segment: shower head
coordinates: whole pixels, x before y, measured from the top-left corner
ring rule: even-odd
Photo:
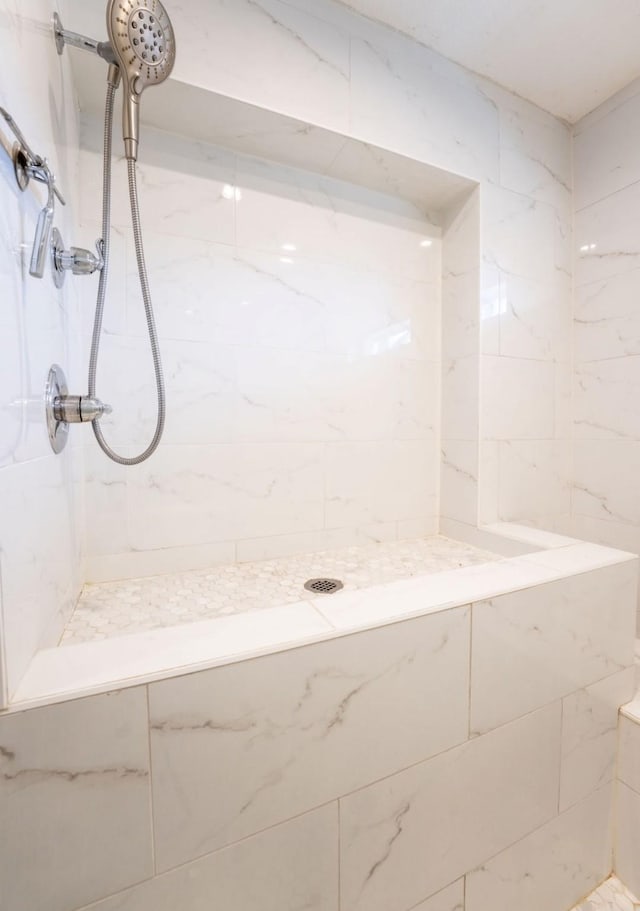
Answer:
[[[139,127],[139,102],[142,92],[149,86],[160,84],[169,76],[175,62],[175,42],[173,29],[169,17],[159,0],[107,0],[107,27],[111,46],[123,79],[124,94],[123,105],[123,134],[126,158],[136,160],[137,154]]]

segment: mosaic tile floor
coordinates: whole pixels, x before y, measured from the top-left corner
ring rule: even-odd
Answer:
[[[639,911],[640,903],[617,878],[612,877],[580,904],[575,907],[572,911]]]
[[[436,572],[499,560],[498,556],[440,536],[427,538],[367,545],[251,563],[221,565],[205,570],[172,574],[132,580],[86,585],[61,640],[62,645],[94,640],[293,603],[316,596],[304,590],[304,582],[311,578],[326,577],[341,579],[348,589],[359,589],[431,572]]]

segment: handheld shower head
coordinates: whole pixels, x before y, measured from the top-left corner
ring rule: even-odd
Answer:
[[[148,86],[159,84],[169,76],[175,61],[175,42],[173,29],[169,17],[159,0],[107,0],[107,26],[110,42],[122,75],[124,91],[123,106],[123,133],[126,159],[136,160],[139,134],[139,100],[142,93]]]

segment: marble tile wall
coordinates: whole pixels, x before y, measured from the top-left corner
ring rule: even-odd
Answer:
[[[574,326],[575,369],[574,382],[574,460],[573,531],[577,536],[640,553],[640,504],[636,472],[640,450],[640,426],[638,422],[636,390],[640,384],[640,317],[636,303],[640,289],[640,233],[636,208],[640,177],[635,141],[640,122],[640,82],[636,81],[581,121],[575,129],[575,303]]]
[[[113,693],[10,714],[0,718],[0,800],[10,822],[0,830],[0,876],[3,911],[46,906],[53,911],[174,911],[177,904],[188,911],[209,907],[212,890],[227,907],[253,911],[307,908],[316,911],[410,911],[511,911],[516,900],[530,910],[565,911],[609,875],[612,863],[612,798],[617,710],[633,693],[632,637],[625,649],[602,641],[602,661],[548,626],[549,585],[532,587],[528,611],[509,625],[521,662],[506,665],[499,679],[481,680],[474,657],[485,604],[475,603],[330,640]],[[631,627],[636,598],[627,585],[634,560],[555,582],[565,609],[575,616],[580,641],[599,642],[602,631],[592,609],[580,610],[588,591],[613,608],[621,628]],[[487,696],[501,706],[508,691],[513,707],[479,726],[473,709]],[[551,663],[567,667],[566,680],[550,689],[546,678]],[[516,593],[494,599],[494,609],[509,615]]]
[[[87,492],[90,578],[140,573],[155,552],[157,573],[183,561],[186,550],[208,563],[258,552],[260,556],[327,547],[428,533],[437,529],[440,341],[440,231],[409,203],[336,181],[149,131],[140,157],[146,248],[167,380],[168,421],[162,446],[152,460],[136,469],[112,467],[89,438]],[[115,175],[113,216],[120,259],[114,257],[110,312],[99,371],[100,396],[114,405],[114,414],[102,423],[108,439],[128,452],[145,447],[155,423],[155,390],[136,275],[125,182],[120,168]],[[92,123],[84,129],[82,217],[89,237],[98,230],[91,222],[99,208],[101,129]],[[95,281],[85,285],[87,317],[91,313]]]
[[[618,875],[635,894],[640,893],[640,701],[637,697],[621,716],[619,730],[619,748],[617,770],[616,838],[615,855],[615,869]]]
[[[0,569],[3,627],[0,636],[0,705],[13,692],[36,649],[56,643],[75,602],[83,579],[82,558],[82,454],[77,437],[60,458],[53,455],[49,444],[42,401],[49,365],[60,362],[73,386],[81,380],[78,368],[79,339],[76,290],[69,281],[61,292],[55,289],[49,270],[41,280],[29,276],[28,270],[37,217],[47,198],[43,188],[32,183],[23,195],[16,185],[12,162],[0,146],[0,428]],[[79,243],[76,225],[78,138],[77,114],[68,59],[58,57],[49,24],[56,4],[48,0],[34,0],[26,5],[13,0],[0,0],[0,104],[13,116],[36,153],[47,156],[68,204],[64,209],[57,203],[55,220],[68,244]],[[0,131],[10,150],[15,139],[2,119]]]
[[[195,567],[248,550],[268,555],[307,547],[310,533],[318,546],[365,537],[379,539],[429,530],[438,511],[433,481],[441,460],[444,517],[466,523],[521,519],[560,529],[569,513],[571,189],[570,131],[559,121],[412,41],[326,0],[241,0],[176,3],[171,11],[183,43],[174,74],[178,79],[290,115],[468,176],[481,184],[472,207],[481,209],[482,241],[475,261],[446,266],[445,332],[443,438],[439,459],[423,445],[435,425],[433,365],[440,332],[436,306],[419,307],[424,296],[415,284],[425,280],[393,241],[382,257],[380,244],[391,232],[342,209],[330,216],[325,191],[254,163],[251,174],[230,155],[168,137],[147,139],[141,160],[147,175],[142,198],[172,398],[166,445],[153,466],[124,475],[89,455],[90,497],[94,506],[105,501],[105,484],[114,510],[89,528],[92,579],[135,571],[131,554],[155,552],[159,566],[183,565],[188,552]],[[150,390],[144,369],[142,327],[132,312],[134,277],[129,267],[115,282],[109,357],[132,362],[138,402],[112,438],[124,446],[138,445],[149,436]],[[95,233],[96,147],[86,130],[83,169],[86,229]],[[395,343],[403,369],[381,369],[385,356],[344,361],[365,336],[374,348]],[[281,523],[257,509],[271,483]],[[210,497],[224,504],[225,521],[218,524],[202,505]],[[265,472],[249,477],[248,463],[259,445]],[[92,10],[76,5],[77,26],[92,29]],[[391,505],[383,481],[390,473],[401,482]],[[411,346],[402,344],[403,324],[409,313],[415,335]],[[399,255],[403,266],[381,279],[381,265]],[[128,499],[129,522],[118,522],[114,511]],[[423,464],[423,487],[404,483]],[[236,363],[227,347],[254,348]],[[240,188],[242,200],[221,196],[224,186]],[[126,226],[126,208],[116,205],[115,224]],[[232,404],[234,386],[243,390],[241,408]],[[372,439],[377,442],[375,458],[362,460]],[[113,397],[120,395],[121,376],[113,378]],[[192,473],[182,471],[186,454],[195,466]],[[221,431],[233,423],[233,446]],[[136,521],[144,507],[154,522]],[[317,497],[322,475],[327,494]],[[233,466],[219,464],[224,451]],[[326,350],[316,346],[328,334]],[[319,423],[327,437],[317,440]]]

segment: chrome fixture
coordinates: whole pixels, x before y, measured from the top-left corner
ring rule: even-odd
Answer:
[[[132,0],[109,0],[107,7],[107,26],[110,42],[123,79],[124,98],[123,103],[123,136],[125,148],[125,155],[128,160],[136,160],[139,137],[139,98],[148,86],[160,84],[169,76],[175,61],[175,43],[172,25],[165,10],[158,0],[150,0],[148,8],[145,3]],[[125,2],[129,5],[123,15]]]
[[[66,378],[63,369],[55,363],[50,369],[45,390],[45,399],[47,426],[50,442],[55,453],[60,453],[66,445],[68,437],[70,423],[92,422],[100,419],[103,415],[111,413],[111,407],[94,398],[78,396],[69,396]]]
[[[96,240],[96,255],[87,249],[74,247],[66,249],[60,232],[57,228],[53,228],[51,244],[52,265],[55,284],[57,288],[61,288],[64,282],[66,271],[70,271],[75,275],[89,275],[102,269],[104,264],[102,239]]]
[[[100,274],[89,363],[88,394],[90,399],[96,401],[96,378],[109,266],[110,244],[112,137],[114,97],[121,80],[123,84],[123,134],[136,258],[155,375],[158,407],[155,432],[147,448],[137,456],[125,457],[116,453],[105,440],[97,417],[90,419],[98,444],[108,457],[119,464],[134,465],[144,461],[157,449],[163,433],[166,416],[166,401],[163,375],[152,303],[145,262],[137,189],[136,161],[138,153],[140,97],[148,86],[161,84],[170,74],[175,60],[175,43],[173,29],[167,13],[159,0],[107,0],[106,19],[109,42],[102,42],[65,30],[58,15],[54,16],[54,33],[58,53],[62,54],[66,44],[96,53],[108,63],[104,124],[102,234],[98,249],[100,265],[96,264]],[[86,256],[76,257],[71,250],[68,258],[62,251],[57,259],[56,268],[64,270],[64,262],[81,269],[90,265]]]
[[[36,227],[29,270],[33,277],[42,278],[47,260],[54,214],[55,197],[65,206],[65,201],[56,185],[55,176],[50,168],[46,159],[32,151],[22,132],[13,118],[4,108],[0,107],[0,113],[13,132],[17,140],[13,147],[12,154],[16,179],[19,188],[24,192],[32,178],[46,185],[48,192],[47,202],[39,215]]]
[[[304,583],[304,589],[317,594],[332,594],[344,588],[343,581],[331,578],[321,577],[319,578],[311,579]]]
[[[69,30],[64,29],[59,13],[55,12],[53,18],[56,47],[59,55],[62,55],[65,45],[69,45],[84,50],[92,52],[103,58],[108,64],[116,64],[116,58],[112,48],[109,42],[100,42]]]

